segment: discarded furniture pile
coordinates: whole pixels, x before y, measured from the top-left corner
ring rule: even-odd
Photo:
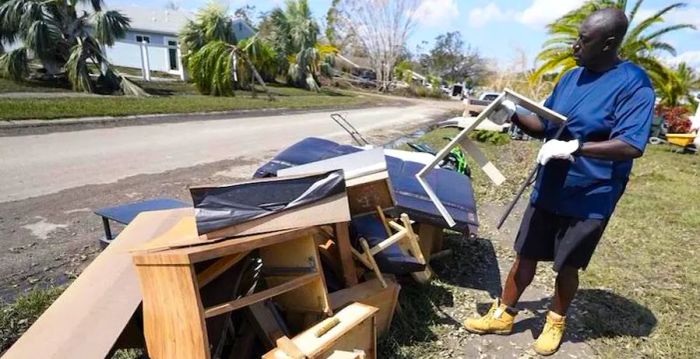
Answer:
[[[253,180],[222,186],[191,186],[192,207],[144,212],[135,217],[4,356],[8,358],[110,357],[120,348],[143,348],[149,358],[375,358],[377,337],[387,333],[397,307],[400,286],[398,277],[425,283],[434,275],[430,267],[430,257],[442,248],[442,233],[447,224],[414,177],[425,164],[385,154],[383,149],[366,150],[310,137],[281,152],[256,172]],[[470,178],[452,171],[437,169],[427,177],[457,223],[454,228],[466,234],[475,233],[478,225]]]

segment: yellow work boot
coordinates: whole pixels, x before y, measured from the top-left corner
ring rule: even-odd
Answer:
[[[554,354],[558,349],[561,343],[565,329],[565,317],[550,311],[547,315],[546,322],[542,332],[534,344],[534,349],[538,354],[546,356]]]
[[[492,305],[488,312],[484,316],[477,318],[468,318],[464,323],[464,325],[469,332],[480,334],[511,334],[514,319],[516,314],[510,314],[507,306],[503,304],[497,299]]]

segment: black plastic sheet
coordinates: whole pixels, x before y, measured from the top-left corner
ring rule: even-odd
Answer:
[[[259,179],[254,181],[219,187],[195,187],[189,189],[194,203],[197,228],[200,235],[294,208],[313,203],[345,192],[345,182],[342,170],[338,170],[320,174],[300,177],[286,178]]]

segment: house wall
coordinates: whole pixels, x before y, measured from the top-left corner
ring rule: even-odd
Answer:
[[[134,30],[130,30],[123,39],[115,43],[115,45],[106,49],[107,55],[110,62],[115,65],[120,66],[136,68],[142,68],[141,62],[140,45],[135,44],[137,35],[150,37],[150,44],[167,45],[166,39],[177,40],[176,35],[169,36],[152,32]],[[150,69],[156,71],[169,72],[173,72],[170,68],[168,58],[168,48],[147,47]]]

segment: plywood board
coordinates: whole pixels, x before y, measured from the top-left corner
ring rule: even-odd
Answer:
[[[5,354],[2,358],[102,358],[106,356],[141,302],[142,297],[129,249],[158,236],[168,230],[180,220],[191,213],[191,209],[171,210],[140,213],[120,234],[81,274]]]

